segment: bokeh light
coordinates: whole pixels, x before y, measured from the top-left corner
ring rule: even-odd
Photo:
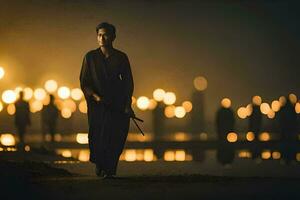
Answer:
[[[137,104],[138,108],[142,110],[146,110],[148,107],[150,102],[148,97],[144,96],[142,96],[137,99]]]
[[[176,101],[176,97],[175,93],[171,92],[166,92],[164,96],[163,102],[167,105],[171,105],[175,103]]]
[[[221,106],[225,108],[230,108],[231,106],[231,100],[228,98],[223,98],[221,101]]]
[[[137,158],[136,150],[134,149],[126,149],[125,152],[125,160],[131,162],[136,160]]]
[[[45,88],[48,93],[53,93],[57,90],[58,86],[57,82],[54,80],[47,80],[44,85]]]
[[[244,119],[248,116],[248,111],[245,107],[241,107],[237,110],[237,114],[239,118]]]
[[[189,111],[190,113],[193,107],[192,102],[188,101],[184,101],[182,104],[182,106],[188,114]]]
[[[270,139],[271,138],[269,133],[267,132],[262,132],[259,136],[259,140],[262,141],[269,141]]]
[[[273,151],[275,152],[272,152],[272,158],[275,159],[280,159],[281,157],[281,153],[277,151]]]
[[[295,104],[297,101],[297,96],[295,94],[291,93],[290,95],[289,93],[289,99],[292,104]]]
[[[82,100],[79,104],[79,111],[82,113],[87,113],[87,102],[84,100]]]
[[[0,66],[0,79],[2,79],[4,77],[5,73],[5,72],[4,68]]]
[[[61,111],[61,116],[66,119],[70,118],[72,114],[71,110],[68,108],[63,108]]]
[[[61,99],[65,99],[69,98],[71,93],[69,88],[65,86],[63,86],[59,88],[58,91],[58,95]]]
[[[195,89],[199,91],[204,91],[207,87],[208,84],[206,78],[202,76],[199,76],[195,78],[193,82],[194,84]]]
[[[43,108],[43,103],[41,101],[35,100],[33,100],[29,102],[30,108],[30,112],[34,113],[42,110]]]
[[[16,111],[16,108],[14,104],[9,104],[7,107],[7,113],[10,115],[14,115]]]
[[[2,99],[4,103],[8,104],[13,103],[15,102],[17,98],[16,93],[12,90],[5,90],[2,94]]]
[[[271,157],[271,151],[267,150],[264,150],[261,154],[262,159],[270,159]]]
[[[155,89],[153,93],[153,97],[156,101],[161,102],[159,101],[163,101],[165,93],[166,92],[162,89],[158,88],[159,89]]]
[[[271,109],[270,109],[267,115],[268,118],[271,119],[275,118],[275,112]]]
[[[135,97],[133,95],[132,98],[132,105],[136,104],[136,100],[137,101]]]
[[[14,135],[9,133],[4,133],[6,134],[1,134],[0,137],[0,143],[4,146],[13,146],[17,143],[16,142]]]
[[[29,101],[33,96],[33,90],[31,88],[27,87],[23,89],[24,95],[24,100]]]
[[[173,118],[175,115],[175,106],[173,105],[169,105],[171,106],[166,106],[164,112],[165,116],[168,118]]]
[[[86,133],[79,133],[76,135],[76,139],[77,143],[82,144],[88,144],[88,134]]]
[[[178,107],[175,107],[175,116],[178,118],[182,118],[186,115],[186,111],[185,111],[184,107],[180,106],[176,106]]]
[[[82,90],[78,88],[75,88],[71,90],[71,95],[72,99],[75,99],[73,100],[78,101],[82,99],[83,98],[83,94]]]
[[[281,107],[285,105],[286,103],[286,97],[285,96],[281,96],[279,99],[279,101],[281,105]]]
[[[70,110],[72,111],[70,112],[75,112],[76,110],[76,103],[71,99],[66,99],[68,100],[64,100],[62,103],[62,109],[67,108]]]
[[[262,103],[260,106],[260,110],[263,114],[267,115],[269,113],[271,108],[270,107],[268,103]]]
[[[78,160],[84,162],[85,162],[89,161],[90,155],[90,154],[89,150],[80,150],[78,156]]]
[[[253,132],[249,131],[248,133],[247,131],[246,137],[247,141],[251,141],[250,142],[254,140],[255,138],[255,134]]]
[[[0,100],[0,113],[3,109],[3,104]]]
[[[42,88],[38,88],[34,90],[34,95],[35,99],[41,101],[45,98],[47,94],[45,90]]]
[[[238,137],[238,136],[235,132],[231,132],[227,134],[227,141],[232,143],[237,141]]]
[[[295,111],[298,115],[300,112],[300,103],[298,101],[295,106]]]
[[[271,109],[275,112],[278,112],[280,110],[281,104],[278,100],[273,100],[275,101],[272,101],[271,105]]]
[[[157,103],[154,99],[150,99],[149,102],[148,109],[151,110],[155,109],[157,105]]]
[[[262,98],[259,96],[257,95],[252,97],[252,102],[253,104],[258,106],[261,105],[262,101]]]

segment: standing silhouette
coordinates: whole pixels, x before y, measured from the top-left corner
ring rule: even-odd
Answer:
[[[45,130],[44,134],[45,133],[50,133],[51,135],[52,141],[54,141],[54,136],[56,132],[57,118],[58,120],[59,111],[57,107],[54,102],[55,101],[55,97],[52,95],[50,95],[50,100],[49,104],[44,107],[42,111],[42,123]],[[44,137],[42,138],[45,138],[45,134]]]
[[[20,142],[21,146],[24,145],[24,136],[26,132],[26,128],[31,125],[30,114],[29,103],[23,99],[24,95],[25,94],[21,91],[19,94],[19,98],[15,103],[16,110],[15,115],[15,123],[17,130],[18,136],[19,134]]]

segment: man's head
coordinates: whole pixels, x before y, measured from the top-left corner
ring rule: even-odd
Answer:
[[[19,93],[19,99],[23,100],[24,94],[23,90],[22,92],[21,90]]]
[[[98,24],[96,28],[97,38],[98,42],[100,46],[112,46],[112,42],[115,40],[116,36],[116,29],[114,25],[104,22],[99,24]]]

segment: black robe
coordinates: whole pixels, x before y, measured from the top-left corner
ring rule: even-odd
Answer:
[[[89,140],[90,156],[90,161],[98,165],[103,170],[111,174],[116,174],[116,172],[118,161],[123,149],[128,134],[130,119],[128,115],[124,114],[125,109],[131,108],[131,99],[133,92],[134,86],[130,64],[126,54],[118,50],[114,49],[113,53],[106,59],[99,47],[96,49],[88,52],[84,57],[80,75],[80,85],[86,99],[88,108],[87,115],[88,113],[89,132],[88,136]],[[95,93],[101,97],[101,101],[97,102],[93,99],[92,94]]]

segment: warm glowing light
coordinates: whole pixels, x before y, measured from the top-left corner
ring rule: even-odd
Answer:
[[[42,100],[42,104],[45,105],[49,105],[50,101],[50,95],[46,94],[45,98]]]
[[[296,160],[300,162],[300,153],[297,153],[296,156]]]
[[[81,100],[83,98],[83,94],[82,90],[78,88],[75,88],[71,90],[71,95],[72,99],[76,100],[77,101]]]
[[[272,152],[272,158],[275,159],[280,159],[281,157],[281,153],[277,151],[273,151],[275,152]]]
[[[132,104],[133,106],[136,102],[137,101],[135,97],[133,95],[132,98]]]
[[[31,148],[30,147],[29,145],[26,145],[24,148],[25,151],[28,152],[29,152]]]
[[[281,104],[278,100],[274,100],[271,104],[271,108],[274,112],[278,112],[280,110]]]
[[[7,133],[5,134],[1,134],[0,137],[0,143],[4,146],[14,146],[16,143],[15,137],[11,134]]]
[[[18,86],[19,87],[16,87],[14,91],[16,95],[17,98],[19,98],[19,93],[23,90],[22,87]]]
[[[281,105],[281,107],[285,105],[286,103],[286,97],[285,96],[281,96],[279,99],[279,101]]]
[[[290,95],[289,93],[289,99],[292,104],[295,104],[297,101],[297,96],[295,94],[291,93]]]
[[[295,106],[295,112],[298,114],[300,114],[300,103],[298,101]],[[1,112],[1,108],[0,110]]]
[[[263,103],[260,105],[260,109],[263,114],[267,115],[270,111],[271,108],[270,107],[268,103]]]
[[[189,141],[191,139],[190,135],[186,134],[188,133],[182,132],[176,132],[174,135],[175,142],[176,141]]]
[[[199,136],[201,141],[206,141],[208,138],[208,134],[203,132],[202,133],[201,132]]]
[[[24,100],[25,100],[29,101],[33,96],[33,90],[31,88],[27,87],[23,89],[24,95]]]
[[[253,109],[252,104],[248,104],[246,107],[247,112],[247,116],[251,116],[251,115],[253,111]]]
[[[270,159],[271,157],[271,152],[268,150],[264,151],[261,153],[262,160],[263,159]]]
[[[248,112],[247,108],[244,107],[240,107],[237,111],[238,116],[242,119],[244,119],[248,116]]]
[[[182,106],[188,114],[189,111],[190,113],[193,107],[191,102],[189,101],[184,101],[182,104]]]
[[[176,108],[175,106],[175,116],[178,118],[183,118],[186,114],[186,113],[185,109],[181,106],[177,106]]]
[[[246,136],[247,141],[251,141],[250,142],[254,140],[255,138],[255,134],[254,133],[250,131],[250,132],[247,133]]]
[[[247,150],[241,150],[240,152],[239,150],[238,157],[241,158],[251,158],[252,156],[251,152]]]
[[[145,149],[144,152],[144,161],[149,162],[154,160],[154,151],[151,149]]]
[[[227,134],[227,141],[232,143],[237,141],[238,137],[236,133],[232,132],[231,132]]]
[[[175,153],[175,160],[178,161],[185,161],[186,155],[185,151],[183,150],[176,150]]]
[[[156,101],[160,102],[158,101],[163,101],[165,93],[166,92],[162,89],[158,88],[159,89],[154,90],[153,95],[153,97]]]
[[[35,88],[34,95],[35,99],[41,101],[45,98],[47,93],[46,92],[43,88],[37,88],[36,90]]]
[[[171,105],[175,103],[176,101],[176,97],[175,93],[171,92],[166,92],[164,96],[163,102],[167,105]]]
[[[89,160],[90,154],[89,150],[81,150],[79,151],[78,160],[84,162],[90,161]]]
[[[3,102],[7,103],[8,104],[13,103],[15,102],[17,97],[16,93],[12,90],[5,90],[2,95],[2,98]]]
[[[54,80],[47,80],[44,85],[45,88],[47,92],[52,93],[54,93],[57,89],[58,85],[56,81]]]
[[[175,116],[175,106],[172,105],[170,106],[165,107],[164,113],[167,118],[171,118]]]
[[[136,160],[137,159],[136,150],[132,149],[129,149],[125,150],[125,160],[131,162]]]
[[[72,157],[72,152],[69,150],[63,150],[62,152],[62,156],[68,158]]]
[[[7,113],[10,115],[14,115],[16,111],[16,108],[14,104],[9,104],[7,107]]]
[[[79,104],[79,111],[83,113],[87,113],[87,102],[84,100],[82,100]]]
[[[64,100],[62,103],[62,109],[67,108],[70,110],[72,111],[70,112],[75,112],[76,110],[76,103],[71,99],[66,99],[68,100]]]
[[[62,117],[67,119],[71,117],[72,113],[70,109],[68,108],[63,108],[61,111],[61,113]]]
[[[225,108],[230,108],[231,106],[231,100],[228,98],[223,98],[221,101],[221,106]]]
[[[55,134],[54,136],[54,140],[57,142],[61,142],[62,141],[62,137],[61,134]]]
[[[146,110],[148,107],[150,102],[148,97],[142,96],[138,98],[137,101],[137,107],[142,110]]]
[[[253,96],[252,98],[252,102],[253,104],[258,106],[261,105],[262,101],[262,98],[261,97],[256,95],[257,96]]]
[[[3,104],[4,103],[0,102],[0,113],[3,109]]]
[[[262,132],[259,136],[259,140],[262,141],[269,141],[270,139],[270,134],[267,132]]]
[[[149,102],[148,109],[151,110],[155,109],[157,105],[157,103],[154,99],[150,99]]]
[[[71,93],[69,88],[64,86],[62,88],[61,86],[58,90],[58,96],[62,99],[66,99],[70,97],[70,93]]]
[[[37,100],[34,100],[29,102],[30,107],[30,111],[33,113],[40,111],[43,109],[43,104],[42,102]]]
[[[86,133],[78,133],[76,137],[76,141],[80,144],[88,144],[88,134]]]
[[[204,91],[207,87],[208,84],[206,78],[201,76],[199,76],[195,78],[193,84],[194,82],[194,86],[197,90],[201,91]]]
[[[175,152],[170,150],[166,151],[164,153],[164,160],[167,161],[174,161],[175,159]]]
[[[271,119],[275,118],[275,112],[271,109],[270,109],[267,115],[269,119]]]
[[[0,67],[0,79],[2,79],[4,77],[5,73],[5,71],[3,67]]]

